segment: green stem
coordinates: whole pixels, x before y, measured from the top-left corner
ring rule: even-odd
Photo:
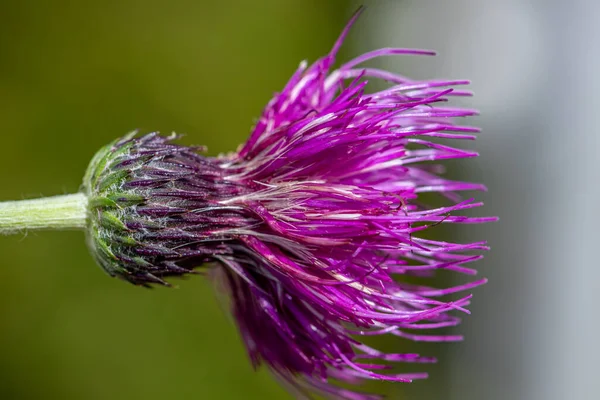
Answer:
[[[0,234],[11,234],[26,230],[54,229],[58,230],[67,229],[82,229],[86,227],[87,211],[87,205],[88,201],[86,195],[82,193],[57,196],[28,200],[0,202]]]

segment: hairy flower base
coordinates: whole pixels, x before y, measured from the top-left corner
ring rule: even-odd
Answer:
[[[455,310],[466,312],[470,294],[450,301],[439,298],[485,283],[483,279],[443,289],[408,284],[406,278],[433,276],[440,269],[471,275],[476,272],[467,265],[483,257],[476,253],[487,248],[484,242],[460,244],[420,238],[421,231],[438,224],[487,222],[495,218],[471,218],[458,213],[482,205],[472,200],[462,200],[457,192],[484,189],[482,185],[445,179],[438,176],[441,167],[426,162],[475,157],[476,153],[436,143],[435,139],[474,139],[475,128],[455,124],[454,119],[476,114],[474,110],[441,106],[451,96],[469,94],[453,87],[467,81],[416,81],[381,70],[359,67],[360,63],[376,57],[400,54],[432,54],[422,50],[384,49],[367,53],[330,72],[336,54],[355,16],[330,53],[310,66],[303,62],[282,91],[269,102],[246,144],[237,152],[223,157],[204,157],[197,149],[173,144],[171,138],[153,134],[140,137],[129,136],[103,149],[90,165],[84,185],[90,201],[91,225],[89,241],[99,263],[110,273],[137,284],[164,283],[164,276],[185,274],[206,263],[230,295],[231,307],[254,366],[264,363],[299,396],[318,392],[330,397],[358,400],[379,398],[335,385],[336,381],[350,386],[367,379],[405,382],[426,377],[424,373],[396,374],[389,370],[392,362],[424,363],[435,360],[413,354],[387,354],[362,344],[361,336],[392,335],[416,341],[460,341],[460,336],[432,335],[421,331],[458,325],[458,318],[448,313]],[[448,205],[431,209],[420,201],[423,193],[441,193]],[[390,88],[367,95],[364,90],[369,78],[391,82]]]

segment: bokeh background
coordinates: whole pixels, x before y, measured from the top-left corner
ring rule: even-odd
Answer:
[[[468,336],[464,343],[425,346],[386,340],[380,344],[388,350],[408,348],[441,358],[439,365],[422,367],[432,374],[429,380],[408,385],[381,385],[373,388],[395,399],[578,399],[594,399],[598,393],[599,327],[595,296],[600,290],[600,274],[596,257],[598,222],[597,128],[600,50],[594,38],[600,36],[600,3],[593,1],[451,0],[371,1],[342,51],[342,58],[381,46],[418,47],[439,49],[440,57],[386,59],[381,65],[412,77],[472,78],[476,97],[465,101],[483,112],[474,123],[485,129],[475,146],[483,157],[457,165],[451,173],[486,183],[491,191],[480,196],[487,204],[485,213],[501,216],[500,223],[459,229],[460,240],[488,238],[494,249],[478,267],[491,283],[476,290],[472,314],[459,329]],[[183,132],[185,144],[207,144],[212,154],[232,150],[245,138],[262,107],[283,84],[302,59],[314,60],[327,51],[359,2],[339,0],[120,1],[8,0],[0,1],[0,180],[0,201],[75,192],[90,158],[101,145],[133,129]],[[252,372],[234,326],[204,279],[181,281],[179,290],[143,290],[106,277],[88,255],[81,232],[40,232],[0,238],[0,399],[289,399],[265,371]]]

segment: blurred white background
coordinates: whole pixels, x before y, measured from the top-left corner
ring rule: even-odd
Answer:
[[[438,58],[417,61],[395,58],[385,60],[385,67],[418,78],[430,77],[471,78],[475,97],[465,102],[481,110],[481,115],[473,123],[484,128],[475,146],[482,156],[474,162],[469,161],[464,172],[470,179],[486,182],[490,191],[482,196],[486,204],[485,213],[500,216],[500,223],[460,230],[473,238],[486,237],[493,249],[479,266],[482,275],[489,277],[489,284],[476,292],[471,317],[466,318],[461,330],[466,334],[466,342],[451,348],[450,359],[443,359],[443,367],[450,369],[445,387],[435,394],[450,399],[522,399],[526,400],[597,399],[600,347],[596,338],[600,328],[595,296],[600,290],[600,269],[597,263],[596,250],[600,218],[595,206],[599,196],[597,167],[598,137],[600,50],[600,2],[591,0],[557,1],[489,0],[364,1],[368,8],[355,43],[359,50],[383,46],[432,48],[439,51]]]

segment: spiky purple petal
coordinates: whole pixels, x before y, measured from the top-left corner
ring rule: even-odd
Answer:
[[[485,279],[443,289],[406,284],[401,276],[423,276],[444,269],[472,275],[474,271],[466,265],[482,257],[471,252],[488,249],[484,242],[458,244],[416,237],[424,229],[442,223],[482,223],[495,218],[469,217],[455,213],[482,205],[472,199],[462,200],[457,192],[486,189],[483,185],[444,179],[437,175],[435,167],[425,162],[475,157],[477,153],[432,141],[437,138],[471,140],[479,129],[455,123],[455,119],[478,114],[475,110],[443,106],[450,96],[469,94],[454,88],[468,81],[413,81],[386,71],[359,67],[366,59],[403,54],[433,54],[429,51],[387,48],[367,53],[330,72],[335,56],[356,14],[330,53],[309,67],[303,62],[283,90],[269,102],[246,144],[222,165],[230,180],[254,187],[250,193],[229,199],[224,203],[250,209],[263,223],[239,236],[244,244],[231,256],[222,256],[223,272],[232,296],[233,309],[254,365],[262,361],[301,392],[315,390],[333,397],[351,399],[372,399],[370,395],[355,393],[332,385],[331,380],[353,384],[363,379],[402,381],[424,378],[425,374],[394,374],[377,364],[359,362],[365,358],[391,362],[431,362],[429,358],[381,353],[362,344],[356,337],[389,334],[417,341],[459,341],[461,336],[421,334],[416,331],[457,325],[458,319],[448,313],[454,310],[465,312],[471,295],[464,295],[453,301],[435,300],[439,297],[468,290],[483,283]],[[453,204],[429,209],[419,203],[420,193],[439,193]],[[388,88],[368,95],[364,90],[369,79],[383,79],[393,84]]]

